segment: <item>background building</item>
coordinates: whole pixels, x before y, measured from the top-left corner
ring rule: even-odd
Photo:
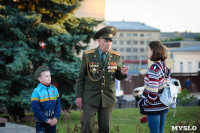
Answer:
[[[129,74],[132,75],[141,73],[145,73],[147,72],[143,70],[145,69],[146,71],[147,67],[147,59],[148,61],[147,52],[147,47],[150,41],[156,40],[160,40],[160,30],[147,25],[143,23],[137,22],[114,21],[113,21],[107,21],[104,23],[108,26],[115,26],[118,30],[117,34],[113,40],[112,49],[119,52],[123,61],[123,63],[129,66]]]
[[[174,62],[173,73],[198,73],[199,70],[200,72],[200,43],[199,41],[199,45],[196,45],[184,47],[173,49],[171,50],[172,54],[172,58]]]
[[[96,18],[98,20],[105,20],[105,0],[84,0],[81,4],[80,8],[77,11],[76,9],[75,15],[79,17],[87,17]]]
[[[172,77],[179,79],[184,88],[184,81],[189,77],[181,75],[179,76],[173,74],[180,72],[181,64],[182,61],[183,65],[182,72],[195,72],[199,71],[200,67],[200,62],[199,57],[200,59],[199,51],[194,51],[184,50],[182,48],[199,44],[199,42],[195,42],[196,36],[200,33],[178,32],[160,32],[160,30],[139,22],[110,21],[106,21],[95,28],[96,31],[106,26],[114,26],[119,30],[113,41],[112,49],[118,51],[121,55],[124,65],[129,66],[129,75],[125,80],[121,82],[121,88],[124,90],[125,94],[131,94],[133,89],[136,87],[144,85],[144,74],[146,73],[148,66],[153,63],[147,59],[147,46],[150,41],[157,40],[167,40],[181,37],[186,41],[166,42],[164,44],[167,48],[168,59],[165,61],[168,67],[172,73]],[[74,13],[78,17],[88,17],[95,18],[98,20],[105,20],[105,0],[83,0],[81,7]],[[190,76],[191,81],[193,84],[193,89],[198,91],[200,82],[199,81],[199,77],[195,76]],[[98,46],[98,43],[92,39],[89,45],[88,49],[95,48]],[[82,56],[81,52],[78,56]],[[192,69],[188,71],[189,67]]]
[[[200,44],[200,42],[198,41],[175,41],[171,42],[164,42],[162,43],[166,46],[167,50],[167,57],[168,57],[165,62],[172,73],[174,72],[174,68],[177,67],[174,63],[173,55],[171,50],[179,48],[183,48],[184,47],[196,45]],[[148,65],[150,66],[151,64],[149,63]]]
[[[196,33],[186,32],[161,32],[160,35],[160,39],[161,41],[165,40],[174,39],[180,37],[181,37],[186,41],[196,41],[197,36],[200,34],[200,33]]]
[[[80,17],[87,17],[94,18],[98,20],[103,21],[105,20],[105,0],[84,0],[81,4],[80,8],[75,12],[75,16]],[[95,41],[92,38],[90,42],[88,45],[89,46],[88,49],[90,49],[97,48],[99,44]],[[106,24],[102,23],[98,25],[94,30],[98,31],[100,29],[106,26],[104,25]],[[78,55],[77,56],[81,57],[83,52],[83,51]],[[82,45],[84,45],[83,43]]]

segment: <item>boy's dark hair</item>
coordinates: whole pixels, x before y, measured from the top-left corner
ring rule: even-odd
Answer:
[[[155,62],[156,61],[160,61],[158,60],[165,61],[166,57],[167,59],[166,48],[165,47],[161,42],[157,41],[153,41],[151,42],[150,42],[149,46],[150,48],[153,52],[151,58],[150,56],[150,60]]]

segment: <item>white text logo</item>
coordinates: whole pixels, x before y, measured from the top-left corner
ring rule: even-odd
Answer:
[[[196,131],[197,129],[197,127],[195,126],[171,126],[171,130],[174,131],[172,130],[181,131]]]

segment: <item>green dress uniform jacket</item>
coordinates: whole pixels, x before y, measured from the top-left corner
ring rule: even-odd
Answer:
[[[83,98],[83,103],[99,107],[101,101],[102,99],[102,107],[109,107],[115,105],[116,94],[115,83],[115,78],[119,80],[122,80],[126,78],[126,75],[122,75],[121,70],[122,65],[121,64],[120,54],[117,52],[112,50],[108,51],[107,56],[107,57],[104,64],[102,64],[99,53],[98,48],[94,49],[88,50],[83,53],[82,60],[76,83],[76,88],[75,92],[76,98]]]

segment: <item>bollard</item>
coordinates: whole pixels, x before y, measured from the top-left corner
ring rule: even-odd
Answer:
[[[5,127],[5,123],[7,122],[7,119],[0,117],[0,127]]]

